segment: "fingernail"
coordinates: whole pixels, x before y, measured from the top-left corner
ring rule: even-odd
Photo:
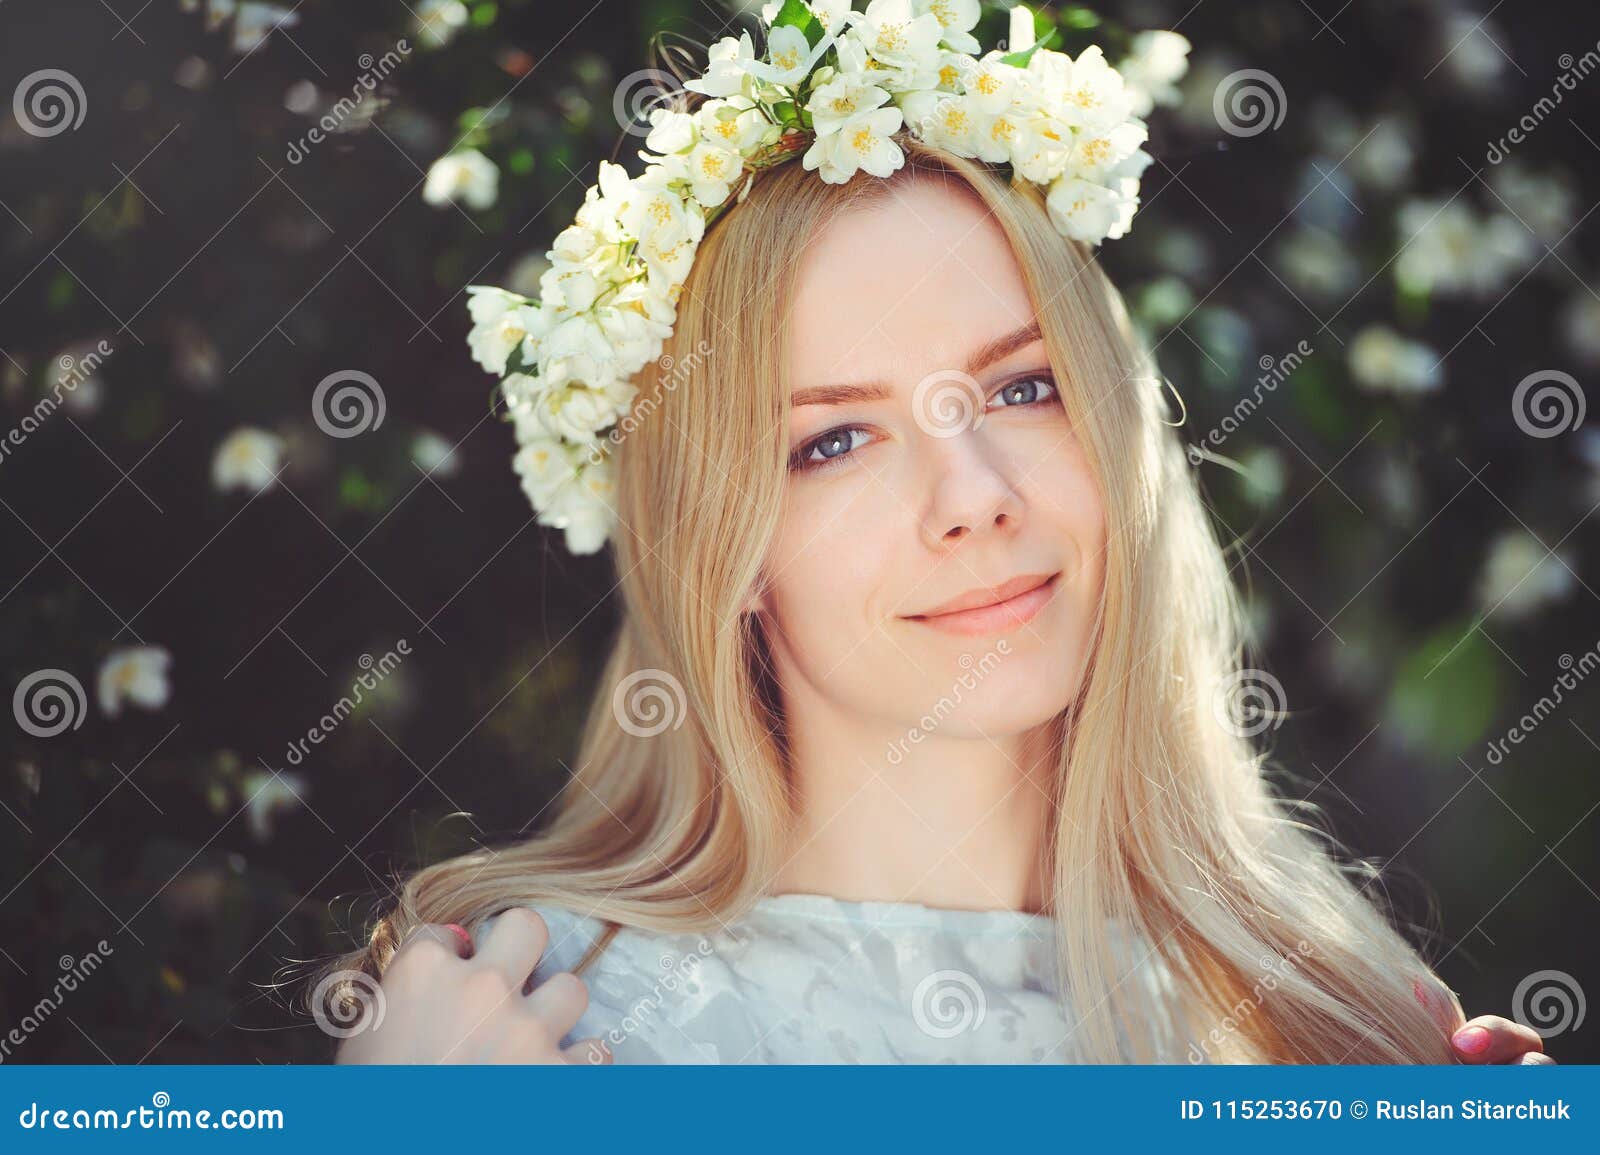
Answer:
[[[1491,1040],[1490,1032],[1482,1027],[1466,1027],[1457,1032],[1452,1038],[1452,1042],[1455,1047],[1466,1054],[1475,1055],[1482,1053],[1489,1047]]]

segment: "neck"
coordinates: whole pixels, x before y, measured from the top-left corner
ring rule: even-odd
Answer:
[[[1043,911],[1048,890],[1044,857],[1053,766],[1044,731],[993,737],[947,735],[939,730],[914,745],[905,741],[905,725],[843,715],[814,699],[808,704],[827,714],[826,724],[805,724],[789,702],[790,763],[801,801],[801,815],[770,893],[818,893],[855,901],[915,902],[934,907]]]

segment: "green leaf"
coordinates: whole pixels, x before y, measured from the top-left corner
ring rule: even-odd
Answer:
[[[1025,69],[1034,53],[1042,49],[1053,49],[1060,41],[1061,37],[1058,29],[1050,27],[1047,34],[1041,39],[1036,39],[1034,44],[1025,50],[1011,53],[1001,57],[1002,61]]]
[[[772,22],[772,27],[794,27],[803,31],[814,22],[813,14],[802,0],[785,0],[782,8]]]
[[[1080,6],[1072,6],[1063,10],[1058,19],[1060,25],[1076,30],[1090,29],[1099,26],[1101,22],[1101,17],[1090,9]]]

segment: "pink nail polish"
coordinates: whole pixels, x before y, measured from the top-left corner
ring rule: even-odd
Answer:
[[[1489,1047],[1491,1040],[1490,1032],[1482,1027],[1468,1027],[1460,1030],[1453,1036],[1452,1041],[1458,1050],[1470,1055],[1479,1055]]]

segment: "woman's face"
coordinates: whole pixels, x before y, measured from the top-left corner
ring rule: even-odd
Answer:
[[[1101,584],[1105,536],[1102,500],[1056,390],[1073,384],[1054,381],[1024,279],[1001,229],[969,194],[917,179],[880,205],[848,211],[831,222],[803,256],[792,310],[790,468],[780,528],[765,567],[760,607],[766,618],[786,702],[798,694],[831,702],[838,710],[911,727],[935,709],[945,735],[971,737],[1021,733],[1062,711],[1078,690]],[[965,593],[1049,583],[994,610],[936,618],[931,613]]]

